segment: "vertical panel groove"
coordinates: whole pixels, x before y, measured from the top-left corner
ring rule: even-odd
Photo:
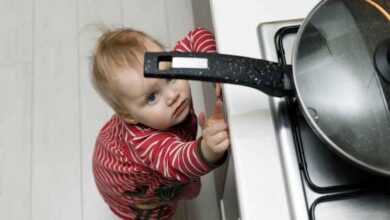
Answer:
[[[169,12],[167,8],[167,3],[166,1],[168,0],[164,0],[164,5],[163,3],[164,8],[164,12],[165,18],[167,22],[166,21],[167,31],[168,29],[167,34],[167,42],[169,42],[169,44],[171,44],[172,41],[173,43],[173,39],[171,39],[171,33],[170,35],[171,31],[170,24],[169,20],[170,22],[168,15]],[[171,50],[174,46],[174,45],[165,45],[163,46],[168,47],[168,50]]]
[[[33,219],[32,218],[33,206],[32,207],[33,195],[33,188],[32,190],[33,182],[33,163],[34,137],[33,133],[34,121],[34,89],[35,84],[34,83],[34,77],[35,71],[34,73],[35,57],[34,58],[35,51],[35,47],[34,43],[35,39],[35,1],[37,0],[32,0],[32,17],[31,30],[32,34],[31,41],[31,60],[32,58],[30,69],[31,67],[31,77],[30,84],[31,82],[30,95],[31,99],[30,108],[30,158],[30,189],[29,193],[30,193],[29,215],[29,220]]]
[[[121,14],[121,22],[120,20],[121,24],[121,27],[125,26],[124,25],[124,1],[126,0],[122,0],[120,1],[121,7],[121,12],[120,10]]]
[[[82,220],[84,219],[84,199],[83,201],[84,187],[83,182],[84,180],[83,175],[84,177],[83,162],[82,139],[83,135],[82,124],[82,115],[81,94],[81,73],[80,58],[81,60],[80,51],[80,35],[79,26],[80,20],[79,22],[80,17],[79,12],[80,14],[79,7],[79,1],[75,0],[76,12],[76,22],[75,26],[76,32],[77,58],[78,84],[77,89],[78,87],[78,110],[79,142],[79,150],[80,180],[80,205],[81,209],[80,218]]]

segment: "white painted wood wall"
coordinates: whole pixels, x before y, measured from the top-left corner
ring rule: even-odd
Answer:
[[[95,138],[102,125],[110,116],[112,112],[93,89],[89,81],[89,58],[94,44],[99,34],[91,24],[105,24],[112,27],[128,26],[142,30],[157,38],[170,48],[194,26],[191,0],[8,0],[0,0],[0,220],[104,220],[116,219],[103,202],[95,187],[91,170],[91,159]],[[176,219],[219,219],[218,208],[215,196],[214,181],[212,174],[202,179],[203,189],[200,197],[190,202],[183,209],[182,215],[186,217]],[[204,108],[201,84],[192,82],[195,106],[198,112]]]

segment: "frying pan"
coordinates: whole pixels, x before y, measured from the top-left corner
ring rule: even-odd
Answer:
[[[145,77],[169,78],[187,79],[236,84],[255,88],[271,96],[295,96],[299,102],[303,114],[313,130],[334,151],[353,163],[370,171],[390,177],[390,32],[390,0],[323,0],[315,7],[304,21],[298,33],[294,46],[292,66],[277,63],[264,60],[223,54],[197,53],[173,53],[169,52],[145,54],[144,73]],[[172,68],[165,70],[160,70],[157,65],[161,62],[172,62]]]

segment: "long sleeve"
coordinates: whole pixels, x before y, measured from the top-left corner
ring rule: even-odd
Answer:
[[[179,137],[172,133],[168,132],[161,132],[157,131],[150,134],[145,137],[133,140],[133,148],[136,152],[137,157],[141,160],[143,164],[158,172],[168,179],[175,179],[180,181],[184,181],[204,175],[212,170],[201,158],[198,149],[199,140],[191,141],[182,141]]]
[[[199,27],[192,30],[188,33],[186,37],[179,41],[177,43],[173,50],[173,51],[180,52],[209,52],[211,53],[216,52],[216,44],[215,39],[213,34],[206,29],[204,28]]]

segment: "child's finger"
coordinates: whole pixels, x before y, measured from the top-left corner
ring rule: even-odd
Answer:
[[[220,120],[218,119],[224,119],[223,104],[220,98],[217,98],[216,102],[215,103],[214,110],[212,116],[209,118],[214,119]]]
[[[206,127],[206,119],[207,121],[206,117],[205,112],[201,112],[198,117],[199,121],[199,124],[202,129]]]
[[[215,93],[216,97],[220,98],[222,96],[221,85],[220,83],[216,83],[215,86]]]

